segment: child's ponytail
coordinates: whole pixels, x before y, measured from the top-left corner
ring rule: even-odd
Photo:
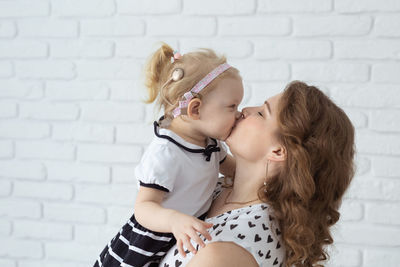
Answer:
[[[172,63],[171,62],[171,58],[174,54],[174,50],[167,44],[163,43],[161,47],[153,54],[147,63],[145,69],[146,73],[145,74],[145,84],[148,91],[149,97],[146,101],[146,103],[150,103],[154,102],[158,95],[159,95],[162,84],[166,81],[166,74],[169,73],[169,67]]]

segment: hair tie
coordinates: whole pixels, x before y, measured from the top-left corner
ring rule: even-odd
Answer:
[[[179,60],[182,56],[179,52],[175,50],[173,53],[173,57],[171,57],[171,63],[173,63],[176,61],[174,60]]]

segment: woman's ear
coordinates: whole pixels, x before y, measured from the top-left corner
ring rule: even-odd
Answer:
[[[287,157],[286,150],[284,147],[279,145],[280,146],[273,147],[273,148],[268,155],[268,160],[277,162],[281,162],[286,160],[286,155]]]
[[[197,98],[193,98],[189,103],[187,109],[187,116],[192,119],[195,120],[201,119],[200,118],[200,108],[202,104],[202,103],[201,99]]]

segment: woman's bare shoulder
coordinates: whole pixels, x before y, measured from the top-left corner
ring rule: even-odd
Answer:
[[[200,249],[197,253],[191,260],[187,266],[190,267],[205,267],[209,266],[218,267],[224,267],[228,266],[235,267],[239,267],[243,266],[250,267],[257,267],[259,266],[254,258],[247,250],[240,246],[232,242],[213,242],[207,244],[204,248]]]

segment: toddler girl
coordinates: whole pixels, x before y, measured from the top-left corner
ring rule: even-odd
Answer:
[[[239,115],[237,108],[243,97],[243,86],[238,70],[227,64],[225,57],[219,57],[212,50],[206,49],[181,55],[164,43],[151,57],[146,67],[146,84],[149,94],[148,104],[158,99],[158,106],[163,109],[164,115],[154,125],[154,138],[145,152],[135,171],[139,189],[136,201],[134,214],[103,250],[94,266],[155,266],[176,241],[179,252],[185,257],[184,247],[195,254],[199,246],[203,247],[204,243],[199,234],[210,240],[211,238],[207,231],[213,225],[202,221],[211,204],[213,192],[216,186],[219,172],[232,178],[235,163],[233,158],[227,154],[219,140],[225,140],[229,135]],[[197,244],[196,250],[191,243],[190,238]]]

